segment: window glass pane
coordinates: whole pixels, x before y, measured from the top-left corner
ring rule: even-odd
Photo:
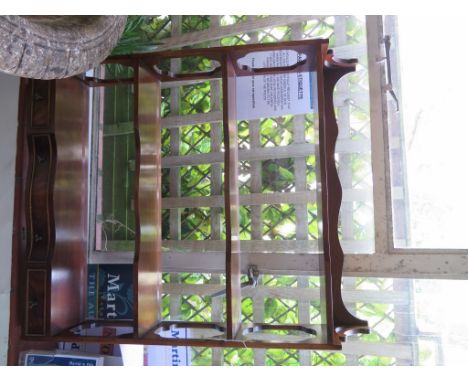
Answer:
[[[95,222],[95,250],[100,251],[133,251],[135,239],[135,222],[133,193],[135,169],[135,140],[133,118],[133,85],[121,84],[116,86],[95,88],[94,92],[95,106],[93,118],[95,122],[93,129],[98,130],[95,135],[96,155],[94,162],[96,173]],[[132,78],[134,69],[122,65],[108,64],[102,66],[93,74],[106,80]]]
[[[334,103],[339,131],[338,139],[335,151],[338,172],[343,191],[343,198],[340,210],[339,222],[340,240],[344,253],[374,253],[373,186],[371,159],[370,132],[369,95],[366,29],[365,16],[333,16],[333,33],[330,37],[330,45],[338,58],[356,58],[358,62],[355,72],[351,73],[339,80],[336,86],[334,96]]]
[[[459,37],[465,34],[465,23],[460,16],[443,17],[425,15],[416,21],[412,16],[385,19],[386,34],[392,35],[391,57],[395,62],[392,77],[401,110],[396,112],[395,102],[389,97],[389,113],[390,117],[389,138],[392,184],[394,238],[396,247],[434,248],[468,248],[468,236],[465,231],[468,206],[464,201],[468,191],[468,178],[463,175],[466,171],[466,164],[468,133],[463,117],[466,106],[465,91],[468,81],[458,64],[466,61],[467,51],[459,48]]]
[[[187,348],[191,365],[317,365],[323,366],[351,365],[465,365],[468,348],[466,337],[466,308],[460,303],[459,296],[468,294],[468,282],[464,280],[435,280],[358,277],[343,277],[343,297],[348,309],[359,317],[369,322],[370,334],[350,337],[343,345],[343,350],[339,352],[313,351],[289,349],[243,349]],[[303,276],[279,275],[261,275],[258,290],[251,290],[242,303],[243,323],[253,323],[261,317],[272,323],[304,322],[304,316],[312,324],[319,323],[319,309],[314,292],[318,286],[318,278]],[[179,301],[183,314],[194,315],[194,320],[203,321],[213,317],[215,309],[215,300],[200,296],[183,296]],[[189,280],[185,274],[178,277],[177,282],[192,287],[195,294],[222,280],[217,275],[193,274]],[[163,347],[150,346],[146,351],[164,353]],[[312,289],[304,293],[307,286]]]

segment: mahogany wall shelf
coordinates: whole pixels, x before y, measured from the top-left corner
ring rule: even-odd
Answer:
[[[333,104],[333,89],[339,78],[355,69],[355,60],[337,60],[328,48],[328,40],[319,39],[294,42],[161,52],[108,58],[104,64],[120,64],[134,69],[132,78],[104,79],[82,76],[54,81],[22,80],[21,95],[20,136],[18,154],[18,179],[22,180],[18,186],[15,213],[18,232],[24,226],[24,235],[17,237],[19,299],[16,305],[22,341],[118,343],[234,347],[287,348],[339,350],[346,334],[368,331],[367,323],[352,316],[344,306],[341,295],[343,254],[338,238],[338,217],[342,192],[335,164],[334,154],[338,131]],[[304,325],[275,325],[261,322],[246,326],[241,323],[241,255],[239,235],[238,151],[236,105],[236,77],[251,76],[292,72],[315,72],[317,80],[317,104],[319,119],[319,140],[318,147],[321,221],[322,225],[321,266],[322,324],[318,326]],[[225,257],[226,267],[226,322],[200,323],[161,320],[162,275],[161,236],[161,87],[164,82],[187,80],[202,80],[221,78],[224,145],[224,196],[226,243]],[[89,133],[88,111],[89,103],[89,88],[130,84],[134,91],[134,121],[137,153],[134,191],[136,226],[134,273],[134,316],[133,320],[103,321],[85,319],[85,307],[88,241]],[[296,64],[284,67],[254,68],[239,65],[237,61],[250,52],[291,50],[305,58]],[[202,56],[220,63],[213,70],[203,73],[176,74],[159,69],[165,59]],[[76,337],[71,329],[90,325],[125,326],[133,328],[133,333],[116,337]],[[186,340],[163,338],[158,332],[171,326],[188,327],[206,334]],[[261,333],[294,333],[273,341],[262,338]],[[209,330],[215,335],[204,338]]]

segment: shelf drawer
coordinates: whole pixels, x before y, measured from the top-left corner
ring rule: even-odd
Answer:
[[[31,336],[42,336],[46,334],[46,307],[47,303],[46,299],[47,279],[47,271],[39,269],[27,270],[26,300],[25,325],[25,335]]]
[[[45,81],[35,80],[33,83],[32,95],[33,99],[31,114],[31,129],[45,129],[49,128],[50,124],[51,94],[52,81]]]
[[[31,154],[30,161],[30,186],[29,191],[27,216],[28,220],[28,261],[35,262],[43,262],[47,260],[51,249],[52,239],[52,222],[51,199],[54,164],[54,141],[51,134],[34,134],[29,137],[29,146]]]

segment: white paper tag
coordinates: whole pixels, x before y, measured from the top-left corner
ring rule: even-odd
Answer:
[[[316,109],[316,72],[297,72],[292,73],[244,76],[236,78],[236,84],[237,120],[249,120],[287,115],[296,115],[309,113]],[[254,68],[281,67],[291,66],[306,58],[292,50],[281,50],[279,51],[253,52],[238,60],[239,65]]]
[[[146,359],[145,364],[149,366],[187,366],[191,365],[190,348],[186,346],[146,346]],[[190,329],[184,328],[174,328],[166,331],[162,331],[157,334],[164,338],[181,338],[185,339],[190,338]]]

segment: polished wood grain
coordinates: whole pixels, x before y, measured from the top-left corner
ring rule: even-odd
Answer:
[[[134,79],[122,79],[126,84],[133,80],[135,101],[136,160],[135,185],[136,251],[134,269],[134,284],[135,316],[132,322],[107,322],[112,325],[133,326],[134,334],[116,337],[80,337],[80,342],[111,344],[124,343],[134,344],[339,350],[346,334],[367,331],[367,323],[352,316],[344,306],[341,294],[343,254],[338,238],[338,217],[342,192],[335,164],[335,147],[338,129],[334,113],[333,90],[339,78],[355,69],[355,61],[336,60],[329,51],[327,39],[269,44],[160,52],[108,58],[105,62],[129,65],[134,68]],[[319,143],[320,195],[319,200],[322,219],[322,302],[324,313],[320,330],[304,325],[268,325],[262,322],[246,326],[241,324],[241,311],[239,219],[238,156],[236,104],[236,77],[263,74],[304,72],[316,70],[318,83]],[[18,144],[17,176],[22,177],[16,190],[15,219],[15,247],[17,261],[12,268],[16,275],[11,284],[21,289],[12,295],[15,320],[9,332],[17,337],[21,325],[27,334],[12,351],[9,362],[14,363],[14,355],[34,338],[42,340],[38,346],[48,347],[55,341],[77,341],[70,329],[79,325],[103,325],[102,321],[91,322],[84,319],[86,276],[88,181],[88,88],[98,86],[114,86],[119,83],[82,77],[47,82],[23,81],[21,116],[23,132]],[[226,323],[161,322],[162,281],[161,266],[161,81],[223,78],[223,128],[225,149],[224,156],[224,194],[226,225]],[[259,69],[239,65],[238,60],[251,52],[279,50],[290,49],[305,55],[306,59],[289,67]],[[164,59],[203,56],[221,63],[221,68],[205,73],[177,74],[159,71],[156,66]],[[218,328],[222,335],[209,339],[171,339],[159,337],[154,330],[172,326]],[[287,330],[302,332],[313,337],[300,342],[283,339],[272,341],[250,339],[249,332]],[[43,237],[41,222],[50,228],[50,239],[45,249],[36,243],[36,252],[31,251],[35,238]],[[49,217],[39,207],[42,199],[53,207]],[[27,228],[25,237],[19,233],[22,226]]]
[[[26,289],[25,320],[25,334],[28,336],[34,336],[38,335],[42,336],[46,336],[47,320],[47,314],[46,309],[48,305],[46,295],[47,291],[48,269],[28,269],[26,276]]]
[[[55,165],[55,160],[56,150],[53,134],[31,134],[28,138],[28,148],[30,153],[29,164],[30,173],[28,181],[28,188],[26,193],[27,239],[28,243],[27,258],[29,262],[47,262],[53,243],[54,235],[53,228],[52,193]]]
[[[236,114],[236,76],[234,68],[234,62],[230,56],[226,54],[223,64],[223,124],[224,144],[226,148],[224,155],[224,168],[225,172],[224,183],[225,216],[226,224],[226,280],[227,338],[231,339],[236,337],[240,330],[241,324],[241,289],[240,238],[239,215],[238,154],[237,121]]]
[[[145,335],[140,337],[136,337],[129,335],[124,335],[117,337],[92,336],[80,337],[80,342],[85,343],[133,344],[146,345],[181,346],[208,347],[251,348],[269,348],[323,350],[332,350],[334,351],[343,349],[341,343],[337,344],[330,343],[320,336],[315,338],[305,339],[300,342],[274,341],[250,340],[247,335],[243,335],[255,330],[255,325],[244,326],[240,328],[239,336],[234,339],[230,339],[217,337],[209,338],[192,338],[182,339],[161,337],[154,333],[158,328],[166,329],[172,327],[186,327],[214,329],[224,328],[224,325],[220,323],[206,323],[170,322],[166,325],[164,322],[155,327]],[[326,331],[324,325],[320,325],[313,329],[309,326],[293,325],[274,325],[256,324],[258,329],[262,325],[268,330],[295,330],[303,332],[307,335],[314,332],[317,329],[322,332]],[[77,337],[73,335],[60,335],[55,337],[56,341],[71,342],[76,342]],[[48,339],[43,337],[44,342]]]
[[[235,46],[206,48],[177,50],[178,51],[165,51],[108,57],[105,62],[108,63],[119,63],[129,65],[133,64],[137,61],[145,61],[149,66],[158,65],[164,58],[180,58],[194,56],[203,56],[207,58],[221,62],[226,54],[230,55],[234,61],[252,52],[256,52],[287,49],[292,49],[300,53],[309,53],[312,46],[319,50],[323,44],[328,44],[328,40],[324,39],[315,39],[313,40],[290,41],[284,42],[260,44],[239,45]],[[262,74],[267,74],[291,72],[308,71],[313,70],[316,62],[313,56],[306,64],[291,68],[273,68],[262,70]],[[252,76],[251,71],[243,69],[241,66],[235,64],[234,69],[237,76]],[[222,75],[222,71],[218,71],[205,73],[205,77],[200,73],[192,75],[200,76],[196,78],[205,78]],[[160,73],[164,75],[163,81],[180,80],[177,76],[172,76],[168,73]]]
[[[33,335],[28,341],[23,338],[29,324],[26,318],[28,304],[27,271],[27,265],[26,214],[25,195],[30,177],[27,176],[29,167],[28,140],[28,133],[37,132],[37,128],[31,126],[31,113],[33,102],[33,83],[38,80],[21,79],[20,86],[18,120],[17,149],[15,172],[15,193],[13,227],[10,308],[9,343],[7,365],[18,365],[20,352],[29,349],[47,350],[56,348],[55,342],[36,341]],[[43,126],[46,131],[50,126]],[[47,103],[44,107],[51,107]],[[46,321],[48,316],[46,311]]]
[[[53,91],[54,85],[53,81],[46,81],[36,80],[31,82],[32,102],[30,105],[30,124],[29,128],[32,130],[48,129],[52,124],[52,118],[53,108],[52,104],[53,100]]]
[[[88,181],[89,177],[88,164],[89,157],[88,142],[88,88],[74,78],[56,81],[55,99],[54,126],[57,148],[57,159],[55,179],[53,192],[55,227],[55,246],[50,265],[50,282],[51,286],[50,299],[51,303],[50,312],[50,334],[53,335],[83,320],[85,312],[85,303],[87,275]]]
[[[332,155],[334,159],[334,154],[333,145],[327,145],[328,141],[325,112],[325,92],[324,67],[323,63],[328,46],[323,46],[316,53],[318,66],[317,71],[317,96],[319,127],[319,136],[317,152],[320,154],[316,156],[317,179],[319,179],[317,187],[317,196],[318,214],[322,224],[319,224],[319,251],[321,251],[321,256],[319,256],[320,266],[320,287],[321,321],[326,323],[326,329],[327,341],[333,343],[340,343],[335,331],[333,311],[332,267],[333,263],[332,254],[329,247],[330,233],[330,226],[328,217],[329,211],[329,203],[331,192],[328,181],[329,159],[327,161],[327,155]]]
[[[136,208],[136,230],[134,278],[135,332],[138,336],[142,336],[160,321],[161,313],[162,289],[161,253],[162,249],[161,234],[161,134],[160,107],[160,82],[155,81],[153,74],[141,67],[135,69],[137,73],[135,84],[135,118],[136,154],[135,192]]]
[[[327,313],[332,317],[335,338],[334,342],[338,342],[342,340],[346,332],[368,332],[368,323],[353,316],[344,305],[341,292],[341,282],[344,258],[338,235],[338,224],[339,214],[342,198],[342,189],[335,161],[335,148],[338,135],[338,127],[334,111],[333,92],[336,84],[341,77],[355,70],[356,60],[335,60],[332,51],[328,51],[323,47],[322,55],[323,69],[323,92],[320,112],[321,116],[319,130],[319,139],[320,155],[322,223],[323,228],[324,257],[326,262],[327,286],[327,304],[332,303],[332,313],[328,305]]]

